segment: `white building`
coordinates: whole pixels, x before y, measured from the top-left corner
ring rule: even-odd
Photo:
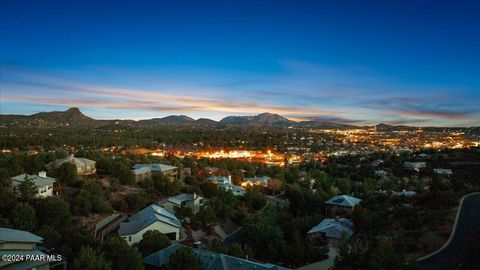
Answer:
[[[34,197],[38,198],[42,198],[46,197],[53,196],[53,185],[56,179],[46,176],[46,172],[42,171],[37,175],[22,174],[11,178],[11,184],[12,188],[17,189],[21,183],[28,179],[32,182],[36,189],[36,193],[35,193]]]
[[[158,231],[166,235],[171,240],[179,240],[180,236],[181,222],[176,216],[165,209],[159,206],[153,204],[149,206],[128,218],[127,222],[120,223],[118,233],[122,238],[126,240],[130,246],[139,242],[143,239],[143,236],[147,231],[152,230]]]
[[[166,176],[170,178],[170,180],[172,180],[177,179],[178,169],[177,167],[165,164],[157,163],[153,163],[155,164],[136,164],[132,166],[132,170],[131,171],[135,178],[136,182],[138,182],[142,181],[146,178],[150,178],[152,174],[157,173],[161,173]]]

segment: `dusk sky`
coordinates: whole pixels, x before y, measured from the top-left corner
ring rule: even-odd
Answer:
[[[194,118],[206,117],[218,120],[228,115],[250,115],[265,112],[277,113],[292,119],[321,119],[357,124],[376,124],[381,122],[422,126],[480,126],[480,1],[210,1],[42,1],[0,0],[0,114],[31,114],[42,111],[64,110],[70,107],[79,107],[86,115],[98,119],[143,119],[183,113]]]

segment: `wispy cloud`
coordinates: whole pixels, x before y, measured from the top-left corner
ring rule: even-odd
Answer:
[[[0,94],[1,103],[85,107],[97,110],[125,110],[133,112],[122,115],[136,115],[140,110],[144,116],[151,112],[151,118],[163,113],[206,115],[217,119],[230,114],[249,115],[264,112],[278,113],[293,119],[333,121],[350,124],[369,124],[381,122],[398,123],[412,123],[418,125],[437,125],[442,124],[465,125],[475,123],[480,124],[479,100],[474,98],[467,99],[450,91],[435,91],[417,86],[407,87],[390,84],[383,78],[375,78],[375,73],[359,68],[325,68],[294,61],[283,63],[285,67],[284,74],[250,76],[244,74],[235,80],[222,78],[222,73],[210,73],[207,81],[201,73],[199,77],[171,78],[159,78],[154,74],[144,74],[138,77],[129,76],[127,81],[122,74],[103,74],[102,77],[108,77],[107,82],[90,77],[86,78],[57,72],[48,73],[14,67],[3,67]],[[135,78],[143,82],[137,84]],[[236,77],[230,74],[224,77]],[[117,117],[114,112],[111,117]]]

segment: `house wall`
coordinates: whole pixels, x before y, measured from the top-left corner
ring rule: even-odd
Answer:
[[[144,173],[138,174],[134,174],[135,181],[136,183],[141,182],[143,182],[145,179],[150,178],[151,178],[151,171],[149,171]]]
[[[180,236],[180,228],[171,225],[158,221],[154,223],[135,234],[131,235],[126,235],[122,236],[127,242],[130,246],[139,242],[143,239],[143,234],[150,230],[155,230],[160,232],[164,234],[173,233],[175,233],[175,239],[173,240],[179,240]]]
[[[37,193],[35,195],[36,198],[43,198],[53,196],[53,185],[47,185],[49,186],[37,187]]]
[[[34,243],[13,242],[12,242],[3,242],[5,243],[0,243],[0,250],[32,250],[36,248],[36,244]]]

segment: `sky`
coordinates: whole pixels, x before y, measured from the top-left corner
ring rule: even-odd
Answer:
[[[370,124],[385,123],[418,126],[480,126],[480,1],[247,1],[48,1],[1,0],[0,8],[0,114],[28,114],[78,107],[88,116],[98,119],[142,119],[182,114],[197,118],[205,117],[217,120],[229,115],[251,115],[266,112],[277,113],[293,120],[317,119],[352,124]]]

